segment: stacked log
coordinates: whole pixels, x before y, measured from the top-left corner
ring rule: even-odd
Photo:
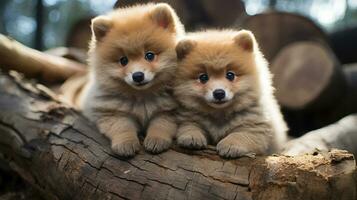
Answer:
[[[356,82],[357,76],[357,67],[343,67],[329,47],[317,42],[309,42],[303,41],[290,44],[283,48],[271,63],[271,70],[274,75],[273,82],[276,89],[276,96],[284,111],[285,117],[290,126],[292,135],[299,136],[303,133],[328,125],[351,113],[357,112],[357,86]]]
[[[317,109],[325,108],[335,103],[340,97],[346,93],[346,81],[341,66],[333,54],[328,47],[317,42],[304,42],[306,41],[293,43],[282,48],[271,64],[271,70],[274,75],[273,82],[276,89],[276,96],[281,105],[284,107],[297,110],[306,108]]]
[[[317,41],[325,44],[329,43],[326,35],[314,22],[307,18],[297,14],[283,12],[273,11],[269,11],[252,16],[248,17],[243,20],[241,20],[239,24],[236,25],[242,28],[251,30],[255,35],[260,46],[264,54],[268,61],[272,61],[273,59],[283,47],[294,42],[301,41]]]
[[[343,64],[350,61],[354,52],[353,49],[355,28],[337,32],[329,36],[312,21],[305,17],[296,14],[274,11],[269,11],[240,20],[239,26],[246,29],[253,31],[265,56],[270,63],[271,70],[274,76],[273,81],[276,91],[276,97],[281,105],[284,116],[290,128],[290,134],[294,136],[300,136],[307,132],[327,125],[337,121],[343,117],[353,113],[357,111],[357,104],[355,103],[357,99],[356,68],[344,66]],[[348,41],[352,41],[349,45],[345,45]],[[344,55],[349,56],[349,58],[342,56]],[[348,37],[344,41],[344,36]],[[343,46],[348,46],[345,50]]]

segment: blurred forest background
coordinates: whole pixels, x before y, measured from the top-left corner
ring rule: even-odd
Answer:
[[[69,45],[68,38],[75,26],[88,19],[111,10],[116,0],[97,1],[93,0],[2,0],[0,4],[0,32],[10,36],[19,41],[27,46],[41,50],[52,48],[58,46],[64,46]],[[357,25],[357,0],[300,0],[296,1],[292,0],[244,0],[246,13],[249,15],[254,15],[264,11],[269,8],[289,12],[298,13],[311,19],[329,33]],[[194,8],[200,6],[205,7],[196,2],[187,1],[188,5],[181,7],[184,11],[178,11],[178,13],[184,13],[184,18],[194,18],[194,24],[190,23],[187,29],[191,31],[201,27],[210,27],[220,25],[226,26],[225,22],[226,20],[222,20],[222,24],[216,23],[210,23],[209,20],[204,20],[205,16],[199,16],[200,10]],[[241,7],[234,7],[238,1],[229,1],[218,1],[216,9],[219,10],[225,8],[226,13],[225,18],[229,18],[233,20],[238,18],[241,11]],[[123,5],[130,1],[121,1]],[[174,5],[181,1],[172,1]],[[142,1],[132,1],[133,2],[144,2]],[[215,0],[208,0],[208,2]]]
[[[342,118],[357,112],[357,0],[152,0],[156,2],[167,2],[174,7],[185,26],[187,31],[194,31],[203,28],[227,28],[232,27],[249,29],[254,33],[265,56],[270,63],[276,95],[290,129],[290,136],[298,137],[306,133],[335,123]],[[1,44],[9,41],[4,35],[9,36],[27,46],[43,52],[34,51],[21,47],[25,51],[20,51],[26,59],[22,59],[28,62],[30,55],[36,55],[32,60],[48,61],[48,54],[67,58],[76,61],[70,64],[86,67],[86,52],[91,34],[90,29],[90,20],[95,16],[109,11],[115,7],[127,6],[132,4],[150,2],[146,0],[22,0],[1,0],[0,5],[0,66],[6,70],[16,68],[17,59],[5,59],[14,57],[12,53],[17,51]],[[12,171],[0,171],[0,199],[40,199],[25,182]],[[27,67],[31,64],[57,64],[61,62],[36,62],[30,63],[24,62],[18,65]],[[38,77],[30,77],[50,87],[54,86]],[[62,84],[68,77],[62,78],[61,82],[55,84]],[[343,130],[347,128],[342,126],[337,130]],[[0,163],[0,168],[7,168]],[[355,123],[351,129],[356,130]]]

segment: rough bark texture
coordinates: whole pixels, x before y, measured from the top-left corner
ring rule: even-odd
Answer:
[[[352,155],[343,151],[333,151],[329,153],[297,157],[275,156],[224,160],[218,157],[213,150],[197,151],[187,151],[175,148],[159,155],[151,155],[141,151],[135,158],[129,159],[117,158],[110,150],[108,140],[96,131],[96,128],[77,112],[52,99],[46,92],[25,82],[15,74],[11,76],[2,74],[0,78],[0,152],[12,168],[39,190],[49,199],[290,199],[356,199],[356,165]]]

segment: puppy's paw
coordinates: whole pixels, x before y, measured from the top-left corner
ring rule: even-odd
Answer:
[[[192,149],[204,149],[207,145],[207,140],[205,136],[203,134],[199,133],[200,134],[183,134],[178,137],[177,138],[177,142],[179,146]]]
[[[144,146],[145,150],[151,153],[155,153],[154,154],[160,153],[170,148],[170,147],[172,143],[172,139],[170,138],[166,138],[158,136],[146,136],[145,140],[144,141]]]
[[[221,157],[228,158],[236,158],[244,156],[249,156],[254,155],[254,152],[248,146],[248,145],[241,141],[229,136],[227,136],[227,137],[223,139],[217,144],[216,149],[218,153]]]
[[[138,139],[136,138],[130,138],[132,139],[120,140],[121,139],[114,140],[112,141],[112,145],[111,147],[114,153],[120,156],[125,157],[131,157],[135,155],[140,149],[140,144]]]

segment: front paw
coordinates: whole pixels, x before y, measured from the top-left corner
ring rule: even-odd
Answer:
[[[146,136],[145,140],[144,141],[144,146],[145,150],[151,153],[158,154],[156,153],[160,153],[170,148],[170,147],[172,143],[172,139],[170,138],[165,138],[158,136]]]
[[[177,142],[179,146],[191,149],[204,149],[207,145],[207,140],[205,136],[201,134],[183,134],[179,136],[178,135]]]
[[[138,138],[132,138],[128,139],[120,139],[114,140],[112,141],[112,145],[111,147],[113,152],[118,155],[124,157],[131,157],[135,155],[140,149],[140,144]]]
[[[236,158],[244,156],[250,156],[253,154],[254,156],[254,152],[248,147],[248,145],[234,137],[227,136],[227,137],[223,139],[217,144],[216,149],[218,153],[221,157],[228,158]]]

